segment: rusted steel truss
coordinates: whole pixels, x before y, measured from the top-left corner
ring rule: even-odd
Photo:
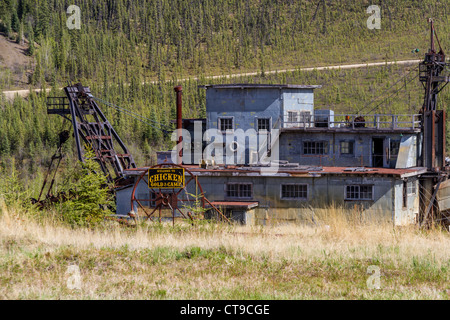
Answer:
[[[66,86],[64,90],[66,97],[49,97],[47,104],[49,114],[58,114],[71,121],[74,129],[74,136],[79,160],[85,162],[85,152],[89,147],[95,154],[95,160],[99,163],[102,170],[110,182],[117,181],[123,177],[123,170],[137,167],[132,156],[110,123],[100,109],[94,99],[89,88],[79,84]]]

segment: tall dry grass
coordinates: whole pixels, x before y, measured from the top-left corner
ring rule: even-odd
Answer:
[[[0,206],[0,284],[9,289],[0,294],[2,298],[110,298],[114,299],[139,298],[192,298],[196,299],[225,297],[232,298],[341,298],[417,298],[446,299],[450,291],[449,281],[450,259],[450,237],[447,231],[438,230],[420,230],[415,226],[395,228],[387,222],[363,222],[359,216],[345,216],[338,208],[331,208],[326,214],[316,215],[316,224],[292,225],[281,225],[268,227],[232,226],[210,223],[201,223],[195,226],[179,223],[175,225],[143,224],[133,230],[112,223],[95,229],[73,229],[60,223],[57,218],[36,219],[16,208],[7,208],[3,202]],[[64,275],[70,263],[78,264],[82,270],[85,286],[82,292],[67,291],[64,287]],[[378,265],[382,271],[384,291],[368,291],[365,282],[368,276],[366,270],[369,265]],[[143,294],[142,284],[146,284],[150,291]]]

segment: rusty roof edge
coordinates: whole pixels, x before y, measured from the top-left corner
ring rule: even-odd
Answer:
[[[401,174],[401,178],[406,178],[408,177],[420,175],[425,173],[428,172],[427,168],[423,167],[415,167],[413,168],[407,168],[410,169],[416,169],[416,171],[411,172],[407,172],[403,174]]]
[[[245,83],[241,84],[215,84],[199,85],[198,88],[203,88],[207,89],[210,88],[221,89],[240,88],[244,89],[245,88],[251,88],[266,89],[275,88],[298,89],[313,89],[320,88],[323,86],[321,85],[306,85],[284,84],[258,84]]]
[[[268,177],[272,176],[281,177],[283,176],[288,177],[292,176],[302,177],[319,177],[324,174],[329,175],[337,174],[368,175],[396,175],[405,178],[420,175],[426,173],[427,169],[423,167],[399,168],[388,168],[366,167],[351,168],[345,167],[315,167],[311,166],[307,168],[299,168],[295,169],[291,168],[278,168],[276,172],[271,172],[266,174],[262,172],[260,167],[217,168],[200,168],[197,166],[184,166],[194,174],[200,176],[224,175],[247,176],[256,176]],[[141,167],[141,168],[124,169],[124,174],[130,176],[134,176],[141,175],[151,167]],[[358,169],[356,170],[349,170],[351,169]]]

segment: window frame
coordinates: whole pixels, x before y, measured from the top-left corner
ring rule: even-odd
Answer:
[[[340,155],[345,156],[354,156],[355,154],[355,140],[340,140],[339,143],[339,149]],[[348,143],[351,144],[351,153],[347,153],[343,152],[343,148],[342,144],[344,143]],[[350,145],[349,146],[350,148]]]
[[[308,200],[309,198],[309,187],[307,183],[284,183],[280,185],[280,199],[283,200]],[[306,191],[306,196],[304,197],[289,197],[283,196],[283,187],[292,187],[290,186],[294,187],[297,186],[306,187],[305,193]],[[298,192],[302,193],[305,191],[299,191]],[[292,191],[295,193],[296,191],[297,190]]]
[[[224,185],[225,197],[227,199],[253,199],[253,183],[249,182],[228,182]],[[237,189],[232,192],[236,192],[237,195],[229,195],[229,186],[233,186],[237,186]],[[247,192],[247,190],[243,190],[240,188],[244,186],[249,186],[249,196],[242,196],[243,192]]]
[[[224,134],[229,133],[233,133],[235,129],[234,130],[235,125],[234,118],[233,116],[220,116],[217,118],[217,122],[218,130],[219,132]],[[231,129],[228,129],[222,130],[222,120],[231,120]]]
[[[374,199],[374,185],[370,184],[346,184],[344,190],[344,200],[347,201],[373,201]],[[370,190],[370,198],[362,198],[361,195],[365,193],[369,193],[368,191],[361,191],[361,187],[365,187],[364,188],[368,187],[372,188]],[[349,197],[349,193],[358,194],[358,198]],[[348,188],[355,188],[355,190],[349,192]],[[356,192],[356,188],[358,189]]]
[[[399,152],[400,148],[401,140],[397,140],[391,139],[389,143],[389,154],[391,159],[397,159],[398,157]]]
[[[311,125],[312,121],[312,116],[311,111],[303,110],[299,112],[298,117],[298,122],[302,124],[306,127],[308,127]]]
[[[308,156],[322,156],[327,155],[329,154],[329,150],[328,141],[324,140],[306,140],[302,142],[302,154]],[[319,153],[317,152],[313,153],[305,152],[305,150],[313,150],[313,149],[317,151],[318,150],[322,149],[324,153]],[[316,144],[315,146],[311,146],[307,147],[306,144],[310,144],[312,143]],[[316,145],[320,143],[324,145],[320,148]]]
[[[255,123],[256,130],[257,132],[264,131],[269,132],[271,131],[272,123],[272,118],[270,117],[256,117],[256,125]],[[266,129],[260,129],[259,121],[261,120],[268,120],[268,128]]]
[[[407,195],[416,195],[417,193],[417,179],[409,179],[407,182]]]
[[[288,124],[292,124],[292,123],[296,124],[299,123],[299,119],[300,113],[298,110],[286,110],[287,122]],[[292,114],[295,114],[295,121],[292,121],[290,118],[291,113]]]

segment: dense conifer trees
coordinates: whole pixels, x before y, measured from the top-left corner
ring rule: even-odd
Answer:
[[[150,164],[154,160],[154,151],[169,148],[173,142],[160,130],[161,126],[170,126],[175,114],[173,85],[183,84],[184,117],[203,117],[205,113],[204,90],[198,88],[198,84],[229,82],[299,83],[325,85],[316,95],[317,106],[343,110],[356,110],[387,88],[408,71],[399,67],[311,73],[297,72],[268,75],[268,71],[280,69],[344,63],[357,63],[374,60],[420,58],[428,48],[429,31],[426,19],[433,15],[443,48],[450,49],[449,39],[443,36],[449,33],[449,3],[441,1],[402,1],[384,0],[377,3],[382,11],[381,30],[368,30],[366,8],[373,3],[369,1],[289,0],[191,0],[104,0],[0,0],[0,31],[14,40],[26,42],[34,62],[30,83],[33,87],[54,88],[51,95],[62,95],[57,89],[66,85],[68,81],[87,84],[96,96],[161,123],[149,126],[104,105],[103,110],[123,139],[129,145],[139,165]],[[56,144],[59,131],[70,125],[60,117],[46,115],[46,94],[33,94],[27,99],[18,98],[12,103],[0,97],[0,157],[4,165],[13,155],[17,160],[16,165],[30,169],[22,171],[34,174],[47,164]],[[385,111],[409,112],[420,107],[422,92],[420,84],[413,82],[386,103]],[[65,23],[70,15],[65,11],[71,3],[81,8],[81,29],[69,29]],[[14,83],[13,70],[0,65],[0,90],[11,89],[21,84]],[[263,77],[244,77],[230,80],[223,78],[206,80],[205,76],[243,72],[258,71]],[[449,95],[447,90],[440,95],[442,105],[448,107]],[[72,151],[69,141],[66,152]],[[419,53],[412,51],[419,47]]]

